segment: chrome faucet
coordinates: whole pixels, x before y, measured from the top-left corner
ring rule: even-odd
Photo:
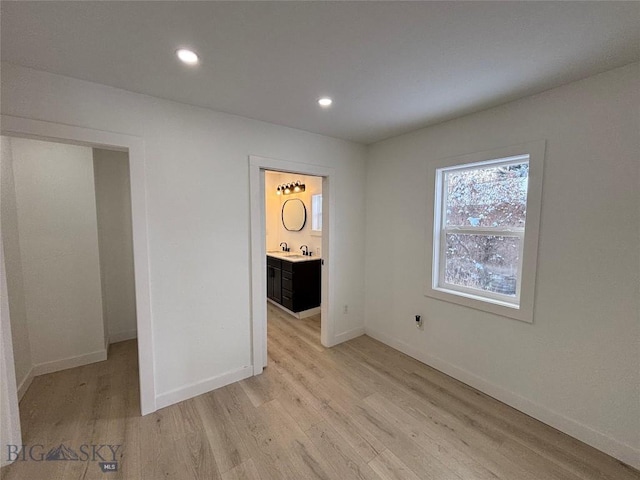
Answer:
[[[302,254],[306,256],[310,256],[311,254],[308,249],[308,246],[306,245],[302,245],[300,248],[301,251],[302,249]]]
[[[279,245],[282,247],[282,251],[287,252],[291,251],[286,242],[283,242]]]

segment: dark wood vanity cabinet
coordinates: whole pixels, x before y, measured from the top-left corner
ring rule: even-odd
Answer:
[[[272,300],[278,303],[281,303],[281,260],[270,257],[267,257],[267,297]]]
[[[267,297],[295,313],[320,306],[321,294],[321,259],[316,259],[297,262],[293,262],[282,259],[267,256]]]

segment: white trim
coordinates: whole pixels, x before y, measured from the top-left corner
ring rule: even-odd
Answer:
[[[519,308],[518,304],[502,300],[503,297],[508,297],[505,295],[499,295],[492,292],[485,292],[463,286],[450,284],[446,282],[442,282],[446,287],[433,287],[434,290],[448,294],[469,298],[510,308],[518,309]],[[451,286],[456,288],[447,289],[446,286]]]
[[[84,145],[95,147],[128,151],[129,157],[131,188],[132,223],[137,322],[141,413],[145,415],[156,411],[156,406],[153,340],[153,323],[151,305],[146,195],[145,148],[143,138],[128,135],[6,115],[1,115],[0,120],[2,135],[24,137]]]
[[[112,344],[137,338],[137,330],[132,330],[126,331],[113,334],[110,334],[109,339],[109,344]]]
[[[160,409],[197,396],[239,381],[252,376],[253,374],[253,368],[250,366],[245,366],[238,369],[213,377],[174,389],[158,395],[156,399],[157,408]]]
[[[433,191],[429,190],[427,196],[427,221],[428,229],[426,245],[427,249],[424,292],[426,296],[526,322],[533,323],[539,230],[540,223],[544,159],[546,144],[543,140],[488,151],[441,159],[427,163],[427,180]],[[444,169],[457,166],[462,170],[488,165],[497,161],[503,164],[522,162],[524,156],[528,156],[529,168],[529,180],[527,198],[527,213],[526,230],[521,250],[521,264],[518,270],[517,295],[518,304],[514,306],[513,297],[446,284],[443,281],[443,266],[436,263],[436,257],[442,264],[445,256],[443,251],[445,247],[441,237],[441,225],[444,193],[437,187],[444,188],[442,178],[445,173]],[[516,228],[504,235],[517,237],[521,235]]]
[[[317,307],[306,310],[297,313],[296,316],[298,319],[302,319],[311,317],[315,315],[321,314],[321,307]]]
[[[18,401],[22,400],[24,395],[32,383],[35,376],[33,368],[31,368],[27,374],[22,380],[22,381],[18,383],[17,390]]]
[[[321,295],[321,343],[327,347],[336,344],[334,336],[334,321],[330,314],[334,296],[332,276],[335,270],[331,254],[333,250],[333,238],[331,234],[335,215],[329,213],[334,211],[335,196],[333,179],[335,175],[334,168],[281,160],[253,155],[249,155],[250,224],[251,236],[251,278],[252,362],[254,375],[260,374],[267,363],[266,294],[266,258],[264,170],[293,173],[323,177],[322,191],[323,195],[323,223],[322,250],[323,256]]]
[[[336,342],[332,345],[336,345],[353,339],[361,336],[365,334],[365,327],[357,327],[357,328],[335,335],[334,340]]]
[[[302,311],[298,312],[294,312],[285,307],[269,298],[266,298],[267,302],[277,308],[281,309],[289,315],[297,319],[302,319],[310,317],[321,313],[321,307],[317,307]]]
[[[37,376],[77,367],[107,360],[107,349],[102,349],[97,351],[89,353],[53,361],[41,363],[33,366],[32,370],[33,376]]]
[[[0,233],[0,406],[0,416],[2,449],[7,444],[22,445],[22,434],[19,414],[18,395],[16,381],[12,339],[7,284],[4,251],[1,232]],[[3,454],[0,458],[0,467],[12,463]]]
[[[571,436],[636,468],[640,468],[640,451],[588,426],[490,382],[485,379],[432,355],[421,349],[413,347],[403,342],[374,329],[366,327],[364,332],[369,336],[454,378],[528,415]]]

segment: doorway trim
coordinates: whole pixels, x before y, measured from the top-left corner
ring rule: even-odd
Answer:
[[[1,115],[0,122],[2,135],[73,144],[128,152],[131,189],[132,226],[138,345],[140,394],[141,415],[145,415],[156,411],[155,376],[154,369],[153,328],[150,293],[149,256],[146,197],[145,147],[143,138],[129,135],[18,117],[6,115]]]
[[[330,314],[334,296],[332,288],[334,284],[332,277],[334,271],[331,253],[334,251],[333,240],[335,194],[335,170],[330,167],[288,161],[253,155],[249,155],[249,166],[251,254],[251,287],[252,355],[253,375],[261,374],[267,363],[266,253],[265,184],[265,170],[271,171],[323,177],[322,191],[323,195],[322,269],[321,290],[321,343],[328,347],[335,344],[333,319]]]

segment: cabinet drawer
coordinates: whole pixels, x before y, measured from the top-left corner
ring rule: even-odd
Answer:
[[[281,284],[283,289],[290,290],[288,291],[293,292],[293,283],[292,278],[288,275],[284,275],[288,273],[289,272],[282,272],[282,282]]]
[[[267,265],[272,266],[277,268],[281,268],[281,264],[283,263],[280,259],[268,256],[267,257]]]
[[[282,263],[282,267],[281,267],[283,271],[292,272],[293,272],[293,269],[294,263],[289,261],[284,260],[280,263]]]
[[[288,310],[293,310],[293,296],[292,292],[283,288],[282,291],[281,303],[284,307],[290,309]]]

